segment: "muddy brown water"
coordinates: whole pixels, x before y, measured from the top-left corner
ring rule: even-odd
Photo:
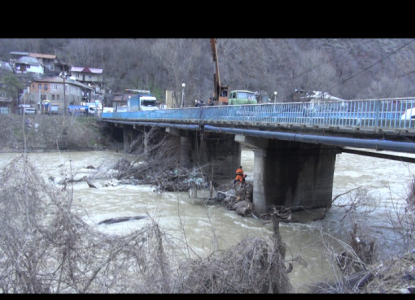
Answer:
[[[337,155],[334,179],[333,197],[348,190],[358,187],[366,188],[370,197],[374,200],[353,210],[344,218],[347,207],[333,207],[324,219],[315,222],[282,224],[280,228],[282,237],[287,246],[287,260],[300,256],[307,264],[294,263],[294,269],[289,275],[296,292],[307,292],[307,286],[313,282],[325,279],[336,280],[336,272],[330,260],[332,251],[339,251],[339,245],[332,247],[321,243],[321,231],[344,241],[349,241],[352,223],[357,223],[362,229],[362,234],[371,234],[377,241],[379,259],[386,259],[388,251],[398,251],[402,248],[400,237],[392,230],[387,214],[404,203],[408,186],[415,171],[415,164],[361,156],[345,153]],[[261,237],[270,241],[272,237],[272,224],[250,217],[242,217],[217,205],[204,206],[203,200],[189,197],[189,193],[183,192],[158,194],[150,185],[120,185],[104,187],[111,181],[101,179],[92,180],[98,189],[89,188],[86,182],[78,182],[73,185],[75,203],[86,210],[81,212],[83,217],[91,226],[110,234],[122,234],[142,228],[148,222],[155,221],[180,244],[186,242],[197,255],[204,256],[216,249],[222,249],[235,244],[245,237],[250,236]],[[55,183],[60,181],[62,174],[76,174],[75,178],[86,176],[93,177],[97,170],[88,168],[88,166],[98,167],[110,173],[109,167],[121,158],[133,159],[127,155],[113,151],[92,151],[90,152],[68,152],[28,153],[29,160],[35,164],[47,181],[50,176],[55,177]],[[254,159],[253,150],[242,150],[242,163],[248,181],[253,181],[253,167]],[[145,215],[150,216],[144,219],[108,224],[97,224],[107,219],[132,216]],[[0,167],[2,168],[15,157],[22,154],[10,153],[0,153]],[[353,199],[346,195],[337,200],[338,205],[350,203]],[[415,154],[401,154],[415,158]]]

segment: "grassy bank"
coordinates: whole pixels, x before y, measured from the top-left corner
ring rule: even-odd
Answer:
[[[20,115],[11,114],[9,115],[0,115],[0,125],[2,129],[0,133],[0,150],[3,152],[22,152],[25,148],[27,152],[36,151],[72,150],[74,151],[101,150],[112,147],[111,138],[109,134],[105,134],[102,126],[95,118],[81,117],[70,117],[42,115],[28,115],[24,116]],[[26,126],[25,121],[29,118],[31,122],[31,127]]]

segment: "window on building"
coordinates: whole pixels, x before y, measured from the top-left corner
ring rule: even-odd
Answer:
[[[46,100],[46,95],[41,95],[41,100],[43,100],[41,101]]]
[[[53,101],[54,99],[55,101],[55,95],[53,94],[51,96]]]
[[[77,72],[76,74],[76,78],[79,78],[79,74]]]
[[[56,95],[56,100],[59,101],[60,99],[60,95]]]
[[[35,84],[32,84],[32,88],[34,91],[35,87]]]
[[[57,90],[57,85],[55,83],[53,86],[52,84],[52,89],[55,90]]]
[[[48,85],[46,84],[44,84],[44,90],[47,90],[48,89]]]

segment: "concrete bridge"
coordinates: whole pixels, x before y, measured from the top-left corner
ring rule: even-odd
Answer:
[[[115,134],[122,134],[125,145],[129,145],[139,134],[143,134],[146,144],[146,135],[151,127],[165,128],[165,133],[175,136],[180,146],[180,165],[189,168],[208,163],[212,163],[213,179],[221,177],[235,178],[235,171],[241,163],[241,144],[254,149],[254,176],[253,183],[254,209],[261,213],[266,211],[268,206],[272,204],[290,207],[293,211],[298,210],[331,207],[334,171],[336,155],[344,152],[410,162],[415,162],[412,158],[380,153],[381,150],[408,153],[415,153],[415,121],[409,111],[415,104],[415,98],[398,98],[396,99],[361,100],[339,102],[303,103],[288,103],[230,106],[208,106],[204,107],[117,113],[102,113],[101,120],[111,126]]]

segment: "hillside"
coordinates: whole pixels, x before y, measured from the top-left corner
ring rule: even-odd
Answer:
[[[364,99],[415,96],[415,91],[412,83],[415,79],[415,63],[413,55],[415,48],[415,43],[410,39],[339,39],[335,38],[301,39],[274,38],[262,39],[223,39],[217,40],[219,66],[221,81],[232,89],[246,89],[266,92],[272,99],[274,91],[278,91],[277,101],[292,102],[294,89],[328,91],[331,95],[346,99]],[[122,92],[127,88],[149,89],[163,102],[166,90],[176,90],[180,94],[182,82],[186,82],[185,101],[189,106],[197,99],[207,100],[213,94],[213,75],[215,71],[209,39],[0,39],[0,61],[8,61],[10,51],[25,51],[39,53],[54,53],[61,60],[74,66],[84,66],[102,68],[104,72],[106,90],[109,98],[116,92]]]

